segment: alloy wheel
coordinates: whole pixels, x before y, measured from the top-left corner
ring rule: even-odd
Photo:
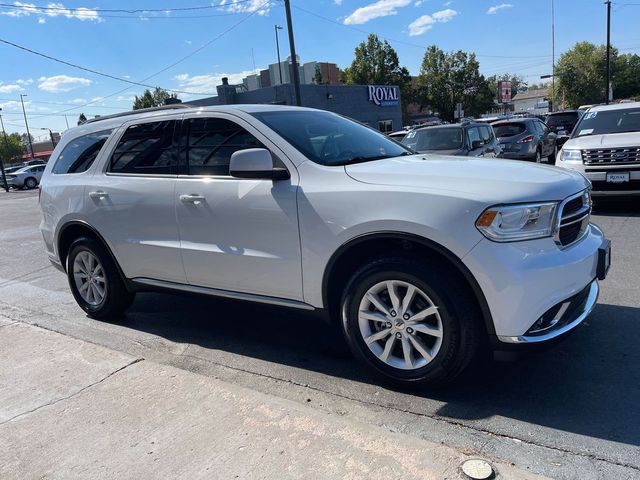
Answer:
[[[442,346],[443,327],[438,308],[425,292],[409,282],[397,280],[389,280],[378,283],[367,290],[359,304],[358,321],[360,334],[371,352],[381,361],[391,367],[404,370],[414,370],[424,367],[434,359]]]
[[[96,256],[88,251],[80,251],[75,258],[73,266],[73,276],[77,290],[85,302],[92,306],[98,306],[103,302],[106,296],[107,286],[107,281],[103,267]]]

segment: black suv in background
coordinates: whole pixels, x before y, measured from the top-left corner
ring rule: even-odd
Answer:
[[[551,113],[546,117],[546,123],[552,132],[557,133],[557,146],[559,150],[564,143],[568,140],[575,126],[581,117],[583,112],[579,110],[567,110],[563,111]]]
[[[436,153],[445,155],[468,156],[480,156],[493,157],[500,156],[501,150],[493,130],[490,125],[477,122],[465,122],[458,124],[442,125],[420,128],[411,131],[402,139],[402,143],[417,152],[422,153]]]
[[[495,122],[491,124],[502,149],[502,158],[533,161],[541,163],[543,158],[547,158],[550,163],[554,163],[558,149],[556,143],[557,135],[551,131],[547,125],[537,118],[533,117],[529,118],[521,118]]]

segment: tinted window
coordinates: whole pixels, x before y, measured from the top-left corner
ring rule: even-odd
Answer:
[[[411,153],[408,149],[378,132],[361,124],[329,112],[317,111],[270,111],[253,113],[253,115],[273,130],[309,159],[320,164],[334,166],[394,157]]]
[[[252,148],[266,148],[256,138],[242,127],[231,121],[219,118],[199,118],[197,119],[190,119],[184,122],[184,133],[187,137],[187,155],[188,173],[192,175],[229,175],[229,169],[230,159],[233,153],[240,150]]]
[[[578,121],[579,116],[578,112],[569,112],[565,113],[560,113],[549,115],[546,120],[548,126],[553,129],[557,129],[559,127],[570,132]]]
[[[629,108],[625,109],[604,111],[587,111],[576,126],[574,131],[572,137],[588,135],[595,135],[613,133],[636,132],[640,131],[640,108]]]
[[[493,127],[496,137],[509,137],[513,136],[518,135],[525,132],[526,128],[524,123],[505,123],[501,124],[493,124]]]
[[[463,130],[460,128],[444,127],[446,128],[429,128],[409,132],[406,137],[401,142],[417,151],[444,150],[452,150],[462,148],[463,138]]]
[[[491,143],[492,139],[491,131],[491,127],[487,126],[481,126],[480,128],[479,126],[481,137],[481,138],[485,144],[487,144]]]
[[[77,138],[68,143],[62,151],[51,172],[57,174],[80,173],[88,170],[96,158],[112,131],[113,130],[104,130],[106,131],[97,132]]]
[[[116,173],[157,174],[168,174],[175,173],[176,161],[176,154],[173,142],[173,134],[176,122],[172,120],[133,125],[127,128],[112,155],[110,165],[110,171]]]
[[[477,127],[473,127],[468,129],[469,142],[469,146],[471,146],[474,141],[481,140],[481,137],[479,129]]]

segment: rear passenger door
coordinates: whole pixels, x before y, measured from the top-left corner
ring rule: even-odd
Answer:
[[[192,285],[297,300],[302,300],[301,258],[296,199],[297,173],[294,166],[281,162],[284,155],[270,140],[246,121],[235,115],[215,114],[186,116],[183,121],[180,145],[184,169],[178,178],[175,199],[181,240],[182,256],[188,282]],[[231,177],[229,173],[230,158],[234,152],[248,148],[266,148],[271,151],[274,162],[287,167],[292,177],[286,180],[242,179]]]
[[[177,174],[177,157],[176,130],[180,117],[173,116],[152,117],[142,121],[128,122],[116,132],[113,146],[107,159],[89,180],[85,193],[86,218],[107,241],[126,277],[132,279],[156,279],[184,283],[185,277],[180,255],[178,231],[175,214],[175,186]]]
[[[483,125],[479,127],[481,138],[484,143],[483,149],[484,151],[484,156],[491,157],[496,157],[496,148],[495,139],[493,135],[491,127],[487,125]]]
[[[470,127],[467,131],[468,137],[469,151],[468,156],[480,156],[484,155],[484,144],[478,148],[473,149],[473,142],[475,141],[482,140],[480,131],[478,127]]]

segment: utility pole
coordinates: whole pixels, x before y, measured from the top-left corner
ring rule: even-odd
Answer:
[[[294,36],[291,13],[290,0],[284,0],[288,28],[289,42],[290,43],[291,63],[293,71],[293,79],[295,94],[296,105],[301,107],[300,82],[297,58],[295,50]]]
[[[610,34],[611,12],[611,2],[612,1],[608,0],[604,2],[607,6],[607,34],[606,57],[606,73],[605,100],[605,104],[609,105],[610,89],[610,78],[611,74],[610,65],[610,52],[611,48],[610,41]]]
[[[20,96],[25,124],[27,132],[28,140],[30,148],[31,159],[35,158],[34,155],[33,147],[31,137],[29,130],[26,113],[23,100],[23,97],[28,96],[25,94],[20,94]]]
[[[0,160],[0,171],[2,175],[3,186],[7,193],[9,192],[9,188],[6,179],[6,174],[4,168],[4,161],[1,157]],[[9,150],[9,145],[7,136],[4,127],[2,117],[0,114],[0,125],[2,126],[2,130],[6,147],[7,149],[7,153]],[[0,108],[1,112],[2,108]]]
[[[69,129],[69,126],[67,116],[65,113],[64,116],[66,124],[67,129]]]
[[[49,131],[50,138],[52,145],[52,149],[55,148],[56,144],[55,143],[54,136],[51,129],[47,128],[40,128],[40,130],[45,130]]]
[[[555,23],[554,4],[554,0],[551,0],[551,5],[552,27],[552,87],[551,106],[550,111],[553,112],[555,108],[555,104],[554,99],[556,95],[555,86]]]
[[[283,27],[276,25],[274,25],[276,41],[277,55],[278,66],[279,74],[279,80],[281,85],[282,83],[282,70],[280,53],[279,46],[278,30],[282,30],[284,28]]]

